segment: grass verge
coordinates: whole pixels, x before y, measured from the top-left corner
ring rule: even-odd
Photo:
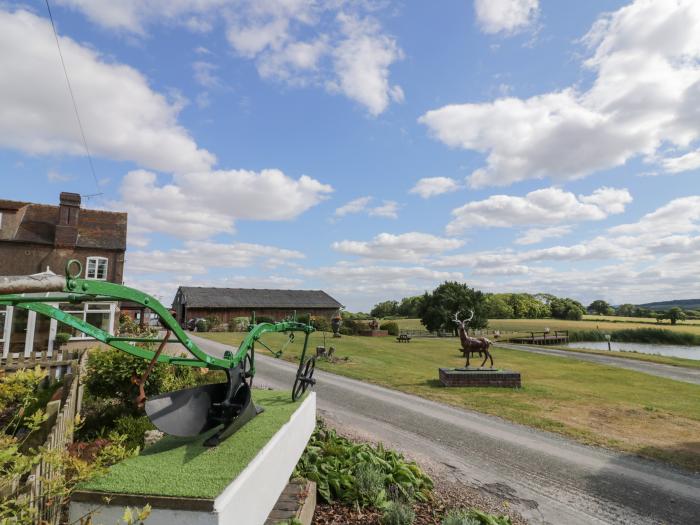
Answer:
[[[385,386],[456,406],[496,415],[515,422],[565,435],[584,443],[599,445],[652,458],[661,459],[695,470],[700,470],[700,386],[684,383],[610,366],[495,347],[493,351],[496,366],[522,372],[523,389],[443,388],[437,380],[438,368],[463,366],[464,362],[458,351],[459,344],[456,339],[415,338],[408,344],[399,344],[393,337],[377,338],[344,336],[340,339],[327,338],[327,345],[336,346],[336,356],[350,359],[334,363],[318,362],[320,369]],[[237,345],[245,334],[231,333],[202,334],[219,342]],[[287,348],[285,359],[297,360],[301,349],[301,342],[297,340]],[[281,347],[285,339],[282,334],[268,334],[266,341],[272,347]],[[322,333],[314,333],[309,348],[323,343]]]

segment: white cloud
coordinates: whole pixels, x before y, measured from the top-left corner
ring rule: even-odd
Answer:
[[[54,183],[68,182],[73,180],[76,178],[72,175],[62,174],[54,170],[49,170],[47,174],[47,178],[49,182]]]
[[[647,237],[660,238],[681,233],[687,233],[700,231],[700,196],[687,196],[670,201],[669,203],[646,215],[637,222],[616,226],[610,229],[610,233],[621,235],[643,235]]]
[[[210,29],[209,19],[215,10],[231,3],[230,0],[130,0],[57,0],[58,5],[62,5],[82,12],[92,21],[105,28],[143,35],[146,31],[147,26],[153,23],[171,23],[178,22],[192,30],[198,32]]]
[[[459,248],[465,243],[461,240],[440,237],[429,234],[417,232],[410,232],[398,235],[383,233],[376,236],[370,241],[355,241],[345,240],[332,243],[333,249],[341,253],[360,256],[364,258],[388,260],[399,260],[416,262],[441,253]]]
[[[633,157],[641,156],[649,162],[663,162],[662,149],[671,144],[676,151],[691,148],[700,137],[700,54],[700,3],[693,0],[637,1],[599,19],[582,41],[592,49],[591,57],[582,64],[596,76],[588,91],[572,87],[523,99],[511,97],[498,99],[493,102],[449,105],[426,113],[418,120],[426,125],[435,137],[449,146],[478,151],[486,155],[486,164],[473,172],[469,178],[471,186],[505,185],[522,180],[549,177],[555,180],[570,180],[623,164]]]
[[[539,243],[547,239],[561,237],[568,234],[572,231],[572,227],[567,225],[559,226],[541,228],[531,228],[524,232],[520,237],[515,240],[515,244],[526,245]]]
[[[453,219],[446,227],[447,233],[453,235],[474,227],[505,227],[555,224],[564,222],[600,220],[612,214],[623,213],[625,205],[633,200],[627,189],[619,189],[604,187],[598,189],[590,195],[577,195],[555,187],[532,191],[524,196],[494,195],[484,200],[470,202],[452,211]]]
[[[225,244],[213,242],[186,241],[183,248],[166,250],[138,251],[130,251],[125,264],[130,274],[149,274],[172,273],[193,275],[206,273],[212,268],[238,268],[249,267],[254,264],[274,268],[292,260],[304,259],[304,255],[296,250],[291,250],[265,245],[246,243],[235,243]]]
[[[335,217],[342,217],[349,214],[365,213],[369,216],[373,216],[396,219],[398,215],[399,204],[395,201],[385,200],[381,205],[371,208],[370,204],[373,199],[371,196],[364,196],[352,200],[340,207],[336,209],[334,213]]]
[[[312,0],[154,0],[147,2],[136,0],[59,0],[61,4],[83,12],[92,21],[104,27],[145,37],[149,26],[157,23],[178,24],[196,32],[210,31],[219,21],[224,24],[227,41],[239,56],[255,61],[260,77],[284,82],[296,86],[312,85],[341,93],[365,107],[370,114],[375,116],[383,112],[391,102],[403,102],[403,88],[390,82],[390,66],[403,56],[395,38],[385,35],[376,15],[381,6],[362,2],[318,2]],[[207,48],[197,48],[197,52],[209,54]]]
[[[183,239],[204,239],[219,233],[233,233],[235,219],[262,220],[288,220],[294,218],[320,202],[333,190],[330,186],[304,175],[295,180],[275,168],[259,172],[236,170],[175,174],[169,184],[159,184],[156,174],[142,170],[132,171],[125,176],[121,187],[122,201],[112,204],[113,208],[126,210],[130,215],[130,231],[138,235],[153,232],[164,232]]]
[[[162,95],[152,90],[143,75],[129,66],[108,62],[96,52],[64,36],[60,40],[88,142],[92,155],[131,162],[154,169],[178,172],[208,169],[215,161],[214,155],[199,147],[177,120],[181,105],[180,101],[170,102]],[[85,155],[84,149],[61,67],[51,26],[47,21],[26,11],[5,12],[0,10],[0,72],[12,82],[0,82],[0,98],[4,101],[0,110],[0,146],[16,149],[32,154],[60,154]]]
[[[398,219],[398,213],[399,205],[396,201],[386,200],[379,206],[368,209],[369,216],[374,216],[393,219]]]
[[[403,56],[395,40],[381,33],[381,28],[377,22],[370,18],[362,18],[341,12],[338,16],[344,38],[340,42],[334,52],[334,66],[338,79],[328,84],[332,90],[336,89],[365,106],[372,115],[377,115],[383,112],[391,101],[402,102],[404,98],[403,90],[397,85],[391,86],[389,80],[389,67]]]
[[[455,191],[461,188],[460,184],[454,179],[447,177],[431,177],[420,179],[410,191],[410,193],[415,193],[426,199],[435,196],[446,193]]]
[[[222,83],[220,78],[215,73],[218,68],[216,64],[204,61],[197,61],[192,64],[195,81],[203,87],[210,88],[220,87]]]
[[[700,150],[696,150],[678,157],[672,157],[664,159],[663,158],[662,165],[666,172],[675,174],[676,173],[693,170],[700,168]]]
[[[474,7],[478,22],[482,30],[487,33],[513,33],[530,26],[537,17],[539,6],[539,0],[474,0]]]
[[[369,196],[365,196],[352,200],[340,207],[335,210],[335,216],[340,217],[350,214],[360,213],[366,211],[368,205],[373,198]]]

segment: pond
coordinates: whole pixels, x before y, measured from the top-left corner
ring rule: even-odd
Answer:
[[[700,360],[700,346],[690,346],[668,345],[637,343],[619,342],[611,342],[611,350],[616,351],[641,353]],[[573,342],[566,345],[573,348],[580,348],[600,350],[608,350],[608,342]]]

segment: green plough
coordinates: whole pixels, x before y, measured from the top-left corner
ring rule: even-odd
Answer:
[[[294,341],[294,332],[303,332],[305,336],[303,349],[292,391],[292,399],[297,400],[314,382],[315,357],[305,358],[310,334],[314,331],[313,327],[293,319],[275,323],[252,324],[248,334],[235,352],[226,351],[221,355],[213,355],[204,351],[191,340],[172,315],[158,300],[138,290],[104,281],[81,279],[82,267],[79,261],[72,260],[67,263],[65,277],[52,274],[0,277],[0,304],[33,311],[52,318],[114,348],[151,362],[147,370],[141,377],[135,375],[132,379],[140,392],[137,400],[157,428],[169,434],[179,436],[195,436],[220,426],[218,431],[208,438],[204,445],[214,446],[231,435],[261,411],[252,401],[251,392],[252,380],[255,374],[255,344],[259,343],[278,358],[285,349],[273,350],[259,339],[266,333],[281,332],[289,334],[288,344]],[[165,333],[163,337],[154,338],[113,335],[56,307],[56,303],[114,302],[127,301],[139,304],[158,315]],[[143,385],[156,362],[185,366],[224,370],[228,381],[162,394],[146,400]],[[191,357],[164,353],[167,344],[180,343]],[[138,344],[158,344],[156,351]]]

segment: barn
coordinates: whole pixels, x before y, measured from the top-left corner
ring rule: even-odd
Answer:
[[[182,324],[193,318],[217,317],[224,324],[237,317],[251,317],[254,311],[257,317],[264,316],[278,321],[287,318],[296,311],[297,315],[307,314],[330,319],[344,306],[322,290],[292,290],[198,287],[181,286],[176,293],[173,306],[177,320]]]

